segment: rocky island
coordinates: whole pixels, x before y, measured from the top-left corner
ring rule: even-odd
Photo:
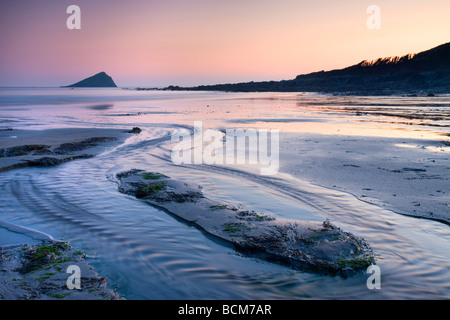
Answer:
[[[77,88],[102,87],[117,87],[117,86],[111,77],[104,72],[101,72],[93,76],[87,78],[71,85],[65,87],[73,88]]]

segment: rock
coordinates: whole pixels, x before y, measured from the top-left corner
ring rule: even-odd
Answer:
[[[82,252],[74,249],[66,242],[50,241],[43,241],[36,244],[6,247],[0,247],[0,299],[11,300],[47,300],[51,299],[64,300],[124,300],[115,291],[107,288],[106,278],[100,276],[85,259],[86,255]],[[77,266],[80,271],[80,289],[70,289],[67,285],[67,280],[71,276],[67,271],[69,266]]]
[[[133,129],[127,132],[128,133],[134,134],[138,134],[142,132],[142,130],[138,127],[134,127]]]
[[[42,167],[48,167],[57,165],[66,162],[78,159],[86,159],[94,157],[93,155],[83,154],[83,155],[61,158],[45,157],[34,160],[27,160],[26,164],[28,164],[25,166],[31,166],[31,167],[35,166]]]
[[[44,152],[48,151],[49,146],[43,145],[25,145],[23,146],[17,146],[9,148],[4,149],[0,149],[0,158],[5,157],[12,157],[28,155],[31,153],[36,152]]]
[[[364,270],[375,261],[372,250],[367,242],[363,239],[336,227],[328,221],[321,223],[315,222],[297,221],[275,218],[265,214],[252,211],[245,211],[213,200],[203,195],[201,187],[187,182],[173,179],[163,174],[134,169],[117,175],[119,182],[119,192],[132,195],[158,208],[162,208],[213,236],[229,243],[242,253],[285,265],[295,269],[327,274],[338,274],[342,276],[348,276],[359,271]]]
[[[75,152],[82,151],[86,149],[98,146],[100,143],[113,141],[117,140],[117,138],[111,137],[92,137],[94,138],[89,138],[82,141],[81,142],[65,143],[54,149],[53,152],[56,154],[69,154]]]
[[[82,151],[89,148],[95,147],[104,142],[114,141],[118,139],[114,137],[95,137],[87,139],[80,142],[65,143],[54,149],[53,151],[49,150],[50,146],[44,145],[29,145],[17,146],[9,148],[4,149],[0,149],[0,158],[5,157],[13,157],[29,155],[49,155],[53,154],[62,155],[70,154],[74,152]]]

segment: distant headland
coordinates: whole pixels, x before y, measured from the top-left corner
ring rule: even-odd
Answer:
[[[80,81],[74,84],[68,86],[64,86],[65,88],[69,87],[73,88],[78,87],[86,87],[84,88],[93,87],[117,87],[117,86],[111,77],[104,72],[100,72],[100,73]]]
[[[301,75],[291,80],[256,82],[251,82],[228,84],[204,85],[193,87],[170,86],[162,90],[214,91],[243,92],[315,92],[356,95],[419,94],[450,93],[450,42],[417,54],[409,54],[399,57],[380,58],[373,61],[365,60],[355,65],[343,69],[324,71]]]

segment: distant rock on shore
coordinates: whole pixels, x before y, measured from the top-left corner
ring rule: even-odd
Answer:
[[[64,87],[114,87],[118,87],[117,86],[111,77],[104,72],[100,72],[100,73],[80,81],[74,84]]]

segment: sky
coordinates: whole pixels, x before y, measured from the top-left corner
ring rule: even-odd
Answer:
[[[206,84],[292,79],[300,74],[346,67],[364,60],[421,52],[450,41],[450,0],[294,0],[125,0],[0,0],[0,86],[20,86],[51,87],[71,84],[102,71],[107,72],[120,87],[159,87],[171,85],[192,86]],[[78,5],[81,11],[81,30],[69,30],[65,24],[69,16],[66,12],[68,5]],[[380,29],[369,29],[367,7],[377,5],[380,9]]]

